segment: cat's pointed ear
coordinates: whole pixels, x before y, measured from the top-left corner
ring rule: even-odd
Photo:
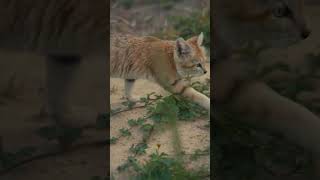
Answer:
[[[176,42],[176,50],[179,56],[184,55],[188,55],[186,54],[190,53],[190,48],[186,41],[182,38],[181,37],[177,39]]]
[[[197,39],[197,42],[198,46],[201,46],[203,42],[204,36],[203,32],[201,32]]]

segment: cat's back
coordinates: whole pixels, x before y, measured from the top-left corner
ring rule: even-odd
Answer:
[[[111,61],[115,60],[119,61],[127,59],[127,60],[134,59],[146,59],[148,55],[149,56],[152,51],[149,50],[154,49],[156,48],[159,50],[161,49],[154,46],[157,44],[162,45],[163,41],[155,37],[149,36],[136,36],[128,34],[114,33],[112,33],[110,37],[110,44],[111,52],[110,50],[111,57]]]
[[[150,36],[137,36],[125,34],[117,33],[112,33],[110,37],[110,48],[111,46],[110,53],[110,70],[111,76],[116,77],[129,77],[134,78],[147,77],[151,77],[150,70],[153,64],[152,62],[155,61],[156,54],[160,52],[164,52],[166,41]]]
[[[126,48],[130,47],[131,48],[140,47],[138,48],[147,46],[151,43],[156,42],[161,42],[162,40],[152,36],[137,36],[129,34],[116,33],[112,33],[110,37],[111,48]],[[143,50],[142,48],[141,50]]]
[[[107,40],[108,26],[107,1],[103,0],[97,0],[93,1],[87,0],[37,0],[0,0],[0,49],[36,51],[44,53],[75,54],[105,53],[107,47],[105,41]]]

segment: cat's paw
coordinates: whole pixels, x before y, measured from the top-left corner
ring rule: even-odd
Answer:
[[[140,102],[140,97],[130,96],[131,97],[124,96],[120,99],[124,100],[136,103],[139,102]]]
[[[132,96],[134,97],[130,96],[132,97],[127,97],[127,100],[131,102],[136,102],[134,103],[140,102],[140,98],[138,97]]]

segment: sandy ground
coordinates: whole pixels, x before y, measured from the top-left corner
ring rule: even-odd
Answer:
[[[210,138],[209,129],[204,127],[204,126],[208,124],[208,119],[195,119],[194,121],[188,122],[182,121],[178,122],[178,130],[181,140],[182,146],[182,150],[186,152],[186,154],[191,154],[198,149],[204,150],[210,145]],[[110,147],[111,155],[111,174],[113,174],[116,179],[126,179],[126,177],[118,174],[116,168],[127,160],[128,156],[133,154],[128,151],[132,144],[136,144],[142,141],[142,133],[137,129],[132,129],[132,136],[128,138],[122,138]],[[172,130],[166,128],[163,130],[158,130],[153,132],[148,142],[148,147],[146,155],[144,155],[137,158],[141,160],[146,160],[150,154],[154,152],[157,148],[157,144],[161,144],[159,151],[164,152],[170,155],[174,155],[174,151],[172,141]],[[111,137],[117,137],[119,134],[119,129],[124,128],[128,128],[129,126],[127,122],[130,119],[135,119],[142,116],[146,113],[146,109],[135,109],[130,111],[121,113],[111,117],[110,127],[111,127],[110,131]],[[133,95],[137,97],[142,97],[149,93],[153,92],[164,96],[169,94],[165,90],[156,83],[145,80],[138,80],[133,90]],[[124,100],[121,99],[124,94],[124,83],[122,79],[115,79],[110,80],[110,88],[114,90],[114,92],[111,96],[111,109],[121,108],[121,104]],[[193,167],[197,167],[200,165],[209,165],[209,155],[204,158],[200,158],[200,161],[194,163]],[[209,78],[209,72],[207,75],[193,79],[196,80],[203,81],[207,78]],[[207,67],[210,73],[208,62]]]

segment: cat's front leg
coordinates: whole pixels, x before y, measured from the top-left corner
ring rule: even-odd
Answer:
[[[132,102],[138,102],[139,100],[139,98],[137,97],[132,96],[132,91],[135,81],[135,79],[125,79],[125,99]]]
[[[198,104],[207,110],[210,111],[210,98],[209,98],[205,95],[197,91],[189,85],[190,84],[181,79],[177,79],[179,80],[176,80],[172,83],[170,85],[168,89],[171,93],[182,95],[184,97]]]

